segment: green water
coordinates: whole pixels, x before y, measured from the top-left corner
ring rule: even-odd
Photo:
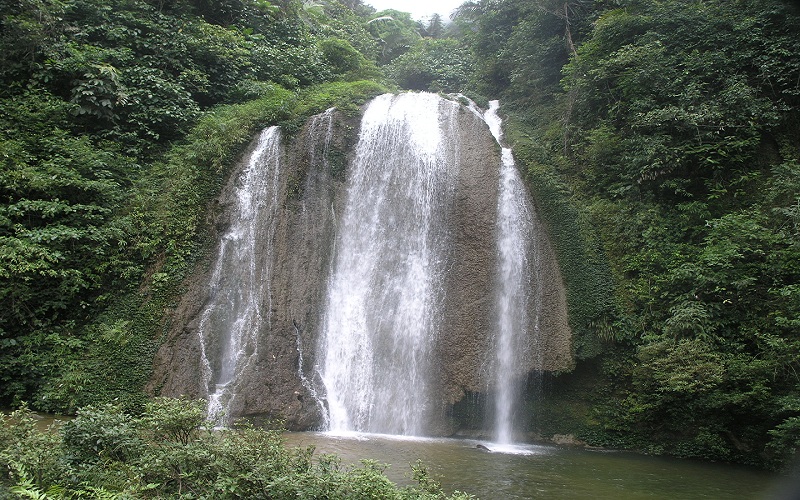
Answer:
[[[36,423],[36,428],[41,432],[48,431],[53,425],[56,428],[75,417],[69,416],[49,414],[34,412],[32,415]],[[0,408],[0,414],[10,414],[13,410],[6,408]]]
[[[316,446],[316,453],[336,453],[347,463],[354,463],[365,457],[391,466],[386,472],[390,479],[401,484],[410,484],[410,464],[420,459],[433,474],[437,476],[447,492],[455,490],[465,491],[484,499],[688,499],[754,499],[771,498],[779,477],[766,472],[737,466],[645,456],[631,453],[526,445],[505,452],[496,450],[495,444],[483,443],[494,452],[476,448],[478,441],[445,439],[409,440],[380,436],[333,436],[317,433],[286,433],[288,446]]]

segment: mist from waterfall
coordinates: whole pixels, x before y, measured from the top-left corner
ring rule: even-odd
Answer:
[[[278,195],[281,162],[280,153],[280,132],[277,126],[262,131],[236,185],[236,202],[228,229],[222,236],[209,285],[208,301],[200,316],[199,329],[203,380],[208,392],[208,418],[222,425],[227,424],[232,402],[236,397],[236,386],[239,379],[257,353],[259,332],[269,327],[271,296],[269,286],[273,266],[271,250],[280,206]]]
[[[379,96],[369,103],[363,116],[355,158],[350,167],[347,200],[339,227],[321,332],[321,374],[326,390],[331,432],[351,431],[405,435],[423,435],[429,432],[430,413],[440,408],[434,398],[433,368],[436,338],[442,314],[448,233],[444,218],[452,198],[457,170],[454,141],[455,114],[460,106],[430,93]]]

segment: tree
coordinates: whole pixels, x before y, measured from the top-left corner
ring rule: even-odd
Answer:
[[[411,49],[421,37],[418,32],[416,23],[411,19],[410,14],[390,9],[379,12],[367,23],[369,31],[380,45],[380,53],[378,59],[379,65],[384,65]]]
[[[414,90],[424,90],[436,92],[465,92],[473,66],[469,52],[455,39],[435,39],[429,38],[420,41],[409,51],[395,59],[387,68],[387,74],[395,80],[401,87]]]
[[[420,23],[420,33],[423,37],[434,38],[440,38],[444,35],[445,27],[440,14],[434,13],[430,18],[426,24]]]

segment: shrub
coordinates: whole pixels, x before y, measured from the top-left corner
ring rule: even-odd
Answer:
[[[105,460],[125,462],[129,461],[140,454],[144,445],[138,434],[136,423],[131,416],[123,412],[120,408],[110,404],[97,407],[90,405],[79,410],[76,418],[64,425],[62,433],[65,457],[71,464],[92,463]]]
[[[385,466],[366,459],[358,465],[346,466],[335,455],[321,455],[315,460],[313,447],[289,449],[285,446],[281,432],[244,425],[216,432],[202,432],[205,423],[203,401],[158,398],[147,403],[143,415],[134,416],[113,405],[89,406],[80,409],[76,418],[64,425],[62,432],[39,432],[33,415],[25,408],[0,419],[0,499],[7,492],[30,498],[205,498],[226,499],[241,498],[416,499],[472,498],[459,492],[447,498],[438,483],[431,478],[419,462],[411,468],[419,487],[398,487],[384,475]]]
[[[30,488],[44,489],[53,484],[63,473],[59,435],[55,432],[41,432],[37,427],[37,420],[27,406],[24,406],[8,415],[0,414],[0,484],[23,484]]]
[[[187,398],[174,399],[174,398],[159,397],[147,403],[145,416],[141,419],[145,429],[151,432],[154,440],[164,440],[185,445],[197,438],[200,430],[207,423],[205,407],[207,402],[201,399],[197,400],[191,400]]]

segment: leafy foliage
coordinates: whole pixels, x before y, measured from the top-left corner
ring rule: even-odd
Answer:
[[[569,293],[571,316],[579,356],[599,357],[599,381],[585,418],[584,436],[594,443],[632,446],[684,456],[720,459],[775,466],[792,455],[800,442],[789,434],[798,415],[800,348],[796,325],[799,243],[796,222],[800,102],[800,61],[791,48],[800,31],[800,13],[792,3],[754,0],[698,2],[608,1],[474,1],[461,9],[457,20],[479,63],[477,88],[504,97],[512,121],[508,136],[534,183],[532,189],[556,242]],[[591,278],[570,256],[592,248],[595,241],[611,275],[596,272]],[[577,225],[580,238],[562,239],[563,228]],[[591,291],[614,290],[605,296]]]
[[[641,213],[646,210],[657,216],[641,222],[638,235],[630,233],[630,220],[610,219],[608,239],[632,243],[609,245],[609,255],[618,265],[619,279],[630,287],[618,297],[626,302],[627,316],[636,316],[644,334],[630,333],[649,369],[634,374],[635,421],[649,429],[667,424],[679,454],[730,458],[766,444],[768,429],[782,421],[774,401],[798,390],[795,372],[799,359],[781,348],[797,352],[797,337],[774,318],[777,311],[797,308],[792,294],[775,294],[797,281],[797,237],[786,230],[787,195],[774,175],[777,165],[795,164],[798,154],[797,142],[784,134],[795,129],[798,102],[796,88],[773,83],[798,70],[795,61],[769,58],[800,28],[800,17],[788,10],[764,10],[760,2],[744,2],[736,6],[721,3],[690,6],[676,11],[663,5],[645,4],[632,11],[612,10],[600,16],[590,40],[578,49],[578,55],[566,68],[568,90],[574,91],[574,125],[588,131],[587,140],[575,140],[572,151],[586,166],[577,178],[585,178],[589,196],[610,198]],[[710,450],[694,441],[706,431],[721,438]],[[754,67],[754,60],[772,62]],[[673,365],[674,355],[683,361]]]
[[[391,9],[377,12],[368,23],[368,30],[379,45],[378,63],[382,65],[387,64],[413,47],[421,37],[417,24],[411,19],[410,14]]]
[[[132,165],[112,148],[98,149],[89,139],[70,135],[64,128],[68,127],[70,105],[45,92],[24,92],[12,100],[8,100],[0,117],[0,138],[4,151],[0,173],[0,298],[4,305],[0,313],[0,333],[3,391],[5,397],[22,396],[36,381],[27,373],[48,374],[64,352],[79,346],[81,341],[75,337],[75,323],[86,319],[95,310],[94,305],[108,302],[107,288],[129,265],[120,250],[126,246],[127,219],[111,217],[117,206],[125,200],[124,186],[129,185],[128,175]],[[19,336],[20,331],[27,331],[29,335]],[[47,353],[44,357],[33,353]]]
[[[20,486],[32,487],[55,484],[63,474],[62,463],[60,459],[60,439],[56,432],[41,432],[37,427],[37,421],[26,405],[9,414],[0,414],[0,480],[0,484],[7,485],[12,485],[16,483]]]
[[[138,436],[131,416],[124,413],[117,407],[108,404],[103,407],[85,407],[80,409],[76,418],[66,423],[61,431],[66,461],[76,464],[109,461],[127,462],[140,455],[142,451],[143,444]]]
[[[369,61],[348,42],[345,40],[333,38],[328,38],[319,43],[324,59],[335,77],[346,81],[361,80],[371,78],[377,78],[379,75],[378,70],[374,63]]]
[[[437,39],[429,38],[420,41],[412,49],[393,60],[387,68],[388,75],[394,79],[400,87],[415,90],[458,93],[465,92],[471,71],[471,55],[457,40],[450,38]]]
[[[0,490],[32,498],[70,498],[86,496],[109,498],[281,498],[468,499],[474,497],[458,492],[448,497],[420,463],[412,465],[413,475],[420,487],[398,487],[383,474],[386,467],[367,459],[359,465],[344,466],[335,455],[314,456],[314,447],[290,449],[285,446],[280,432],[244,425],[236,429],[211,431],[204,419],[204,401],[158,399],[148,404],[143,415],[133,416],[112,405],[81,408],[77,417],[58,429],[39,431],[31,414],[24,408],[0,419]]]

